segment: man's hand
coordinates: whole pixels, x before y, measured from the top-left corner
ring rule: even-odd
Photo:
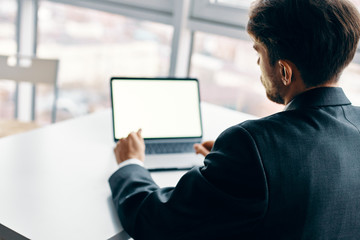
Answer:
[[[204,156],[208,155],[210,152],[214,144],[214,141],[206,141],[200,144],[194,144],[194,148],[196,152],[196,154],[202,154]]]
[[[141,129],[139,129],[138,132],[131,132],[128,136],[127,138],[123,138],[119,140],[115,148],[114,149],[115,156],[118,164],[119,164],[129,159],[130,159],[134,158],[139,160],[144,161],[145,157],[145,145],[144,140],[141,135]]]

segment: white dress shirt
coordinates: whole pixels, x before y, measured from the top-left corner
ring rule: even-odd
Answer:
[[[140,160],[133,158],[134,159],[129,159],[123,162],[118,165],[118,169],[119,169],[128,165],[135,164],[139,165],[143,167],[144,167],[144,162]]]

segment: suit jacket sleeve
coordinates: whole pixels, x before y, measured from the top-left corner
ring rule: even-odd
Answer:
[[[236,236],[241,237],[249,236],[264,215],[267,207],[267,187],[265,175],[261,162],[261,158],[255,143],[250,134],[239,124],[223,132],[216,141],[211,152],[205,159],[203,167],[194,168],[184,175],[174,188],[160,188],[155,184],[148,171],[140,166],[134,165],[129,165],[119,170],[112,175],[109,180],[114,202],[121,222],[125,230],[136,239],[228,239]]]

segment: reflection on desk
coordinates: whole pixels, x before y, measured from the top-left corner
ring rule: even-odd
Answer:
[[[5,227],[0,229],[0,237],[7,239],[3,229],[10,229],[22,235],[26,238],[39,240],[48,239],[128,239],[128,235],[123,232],[111,199],[111,194],[107,180],[117,167],[113,152],[113,147],[111,111],[107,110],[75,119],[62,122],[29,132],[0,139],[0,223]],[[202,103],[202,108],[204,131],[204,140],[214,139],[225,129],[230,126],[255,117],[209,104]],[[152,174],[155,181],[162,187],[175,185],[179,178],[186,172],[157,172]]]

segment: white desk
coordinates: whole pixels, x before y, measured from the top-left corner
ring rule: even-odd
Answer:
[[[5,226],[28,238],[36,240],[59,239],[122,239],[120,233],[123,229],[117,217],[111,198],[111,194],[107,180],[117,167],[113,153],[113,146],[111,111],[107,110],[79,118],[59,123],[29,132],[0,139],[0,224]],[[202,102],[202,108],[204,127],[204,140],[215,139],[221,131],[232,125],[255,117]],[[175,185],[184,172],[162,172],[152,174],[155,180],[161,186]],[[0,226],[0,239],[11,236]]]

